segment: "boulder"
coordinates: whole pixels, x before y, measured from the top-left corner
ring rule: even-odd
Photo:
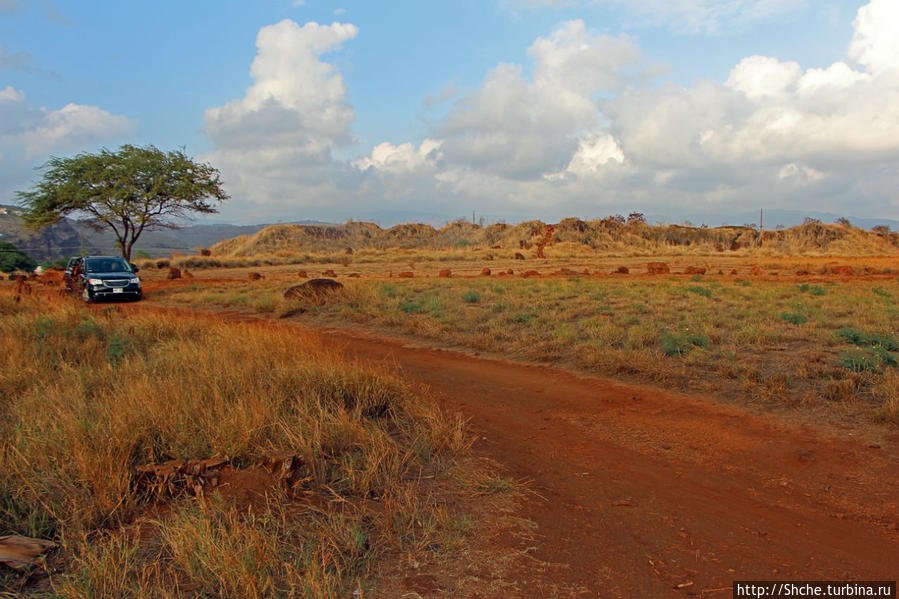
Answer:
[[[669,274],[670,270],[669,266],[665,263],[661,262],[651,262],[647,264],[647,274]]]
[[[284,299],[319,299],[325,295],[342,290],[344,285],[332,279],[324,278],[317,278],[289,288],[283,294]]]

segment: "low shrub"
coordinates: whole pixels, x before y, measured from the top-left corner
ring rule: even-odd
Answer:
[[[664,333],[661,338],[661,350],[665,355],[672,356],[679,356],[687,354],[695,347],[707,348],[709,343],[709,338],[690,333],[674,333],[669,331]]]

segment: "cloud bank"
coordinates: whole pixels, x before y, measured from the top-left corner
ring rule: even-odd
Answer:
[[[478,212],[508,216],[529,215],[553,218],[569,215],[598,216],[631,209],[652,212],[747,210],[770,206],[899,217],[899,43],[891,28],[899,19],[899,5],[890,0],[873,0],[858,10],[844,60],[822,68],[804,68],[801,64],[760,55],[748,56],[734,65],[725,81],[700,80],[687,87],[669,83],[648,86],[643,73],[653,72],[633,38],[593,33],[582,20],[569,21],[534,41],[528,50],[529,65],[500,63],[490,70],[476,90],[455,99],[422,142],[377,143],[369,154],[350,160],[335,160],[333,152],[351,142],[354,115],[340,72],[324,58],[357,36],[357,28],[349,24],[297,24],[288,20],[260,30],[251,73],[254,82],[242,97],[206,112],[206,129],[216,148],[206,158],[222,169],[233,196],[249,216],[260,205],[282,217],[358,215],[378,210],[419,210],[428,205],[448,215]],[[696,29],[709,29],[724,19],[763,19],[799,3],[746,0],[726,3],[693,0],[676,3]],[[649,1],[625,3],[633,10],[663,14],[672,3]]]

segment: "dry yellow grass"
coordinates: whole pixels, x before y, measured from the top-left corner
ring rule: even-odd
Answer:
[[[302,333],[255,324],[227,324],[203,317],[123,316],[113,307],[93,312],[73,303],[32,299],[18,304],[0,294],[0,533],[52,538],[62,546],[49,588],[60,597],[343,597],[370,586],[382,554],[453,537],[459,515],[446,499],[465,492],[456,470],[469,442],[460,423],[391,374],[347,362]],[[274,490],[264,502],[244,506],[224,498],[174,498],[168,510],[149,509],[152,500],[134,484],[134,466],[172,459],[197,459],[223,455],[238,468],[251,464],[262,454],[283,451],[303,457],[305,479],[288,494]],[[0,571],[0,592],[18,578]]]

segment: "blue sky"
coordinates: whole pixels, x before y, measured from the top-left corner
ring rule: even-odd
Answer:
[[[494,219],[589,217],[640,210],[675,220],[777,207],[899,219],[899,50],[893,38],[899,12],[895,0],[847,1],[779,0],[495,0],[440,2],[284,0],[137,3],[96,1],[0,0],[0,203],[12,203],[14,191],[28,187],[45,158],[131,143],[181,148],[221,169],[231,198],[216,219],[236,222],[368,218],[389,222],[417,217],[439,219],[480,213]]]

